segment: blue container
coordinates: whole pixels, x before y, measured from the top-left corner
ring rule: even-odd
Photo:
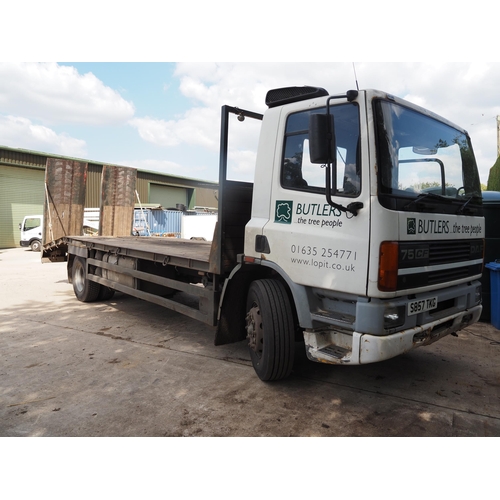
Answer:
[[[182,212],[173,210],[155,209],[143,208],[145,209],[136,209],[134,213],[134,234],[141,236],[174,236],[179,238],[181,234],[181,222]]]
[[[491,301],[491,323],[495,328],[500,330],[500,261],[496,261],[485,264],[485,267],[490,270],[490,279]]]

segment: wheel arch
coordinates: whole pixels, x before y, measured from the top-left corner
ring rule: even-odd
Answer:
[[[67,265],[67,273],[68,281],[71,285],[73,280],[72,277],[72,269],[75,256],[74,254],[68,254]]]
[[[278,276],[284,283],[290,295],[291,302],[297,316],[297,321],[301,328],[312,328],[312,323],[310,311],[309,300],[306,287],[298,284],[293,281],[284,270],[273,262],[263,261],[261,266],[271,269],[273,272],[274,276]]]
[[[294,314],[294,321],[298,329],[312,327],[308,298],[306,288],[293,282],[283,270],[273,262],[261,261],[260,265],[246,264],[238,264],[225,282],[221,296],[215,340],[215,345],[221,345],[240,341],[246,339],[245,321],[247,292],[252,281],[264,279],[276,279],[282,282],[289,296]]]
[[[86,247],[82,247],[70,244],[68,248],[67,257],[67,268],[68,282],[72,284],[72,269],[74,260],[77,256],[85,259],[89,257],[88,250]]]

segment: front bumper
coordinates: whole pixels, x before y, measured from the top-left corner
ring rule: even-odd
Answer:
[[[428,345],[450,334],[458,331],[478,321],[483,307],[479,305],[466,310],[456,313],[432,322],[385,336],[380,336],[358,333],[360,332],[346,333],[332,330],[312,331],[305,330],[304,336],[308,358],[314,361],[332,364],[348,364],[355,365],[372,363],[386,360],[407,352],[417,347]]]

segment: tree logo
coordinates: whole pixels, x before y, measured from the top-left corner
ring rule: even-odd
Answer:
[[[276,200],[275,221],[276,223],[291,224],[292,220],[293,208],[293,201],[286,201]]]
[[[416,219],[414,218],[407,218],[407,234],[416,234]]]

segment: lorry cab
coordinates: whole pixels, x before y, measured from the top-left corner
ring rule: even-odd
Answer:
[[[20,247],[31,247],[31,251],[40,251],[42,245],[43,223],[43,215],[29,215],[24,217],[23,221],[18,225],[21,232],[20,239]]]
[[[246,226],[245,254],[284,279],[291,293],[310,359],[335,364],[362,364],[387,359],[421,345],[427,345],[478,320],[481,310],[481,288],[478,280],[482,273],[484,228],[480,183],[470,139],[466,131],[437,115],[387,93],[375,90],[353,91],[331,96],[322,88],[297,87],[268,92],[268,110],[264,117],[257,161],[251,220]]]

